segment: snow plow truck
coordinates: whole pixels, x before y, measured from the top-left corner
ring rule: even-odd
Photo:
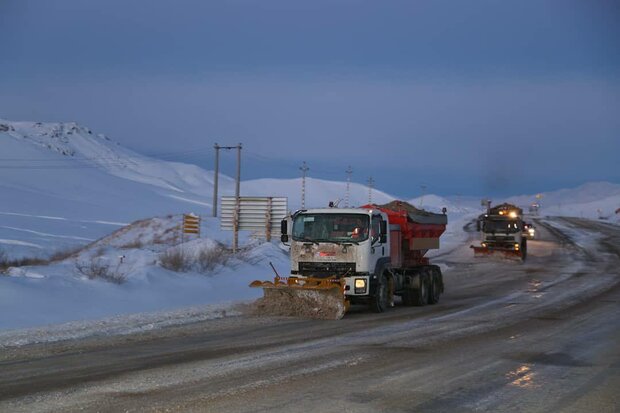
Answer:
[[[428,250],[439,248],[439,239],[447,226],[447,216],[444,208],[442,215],[418,209],[404,201],[394,201],[385,205],[368,204],[358,208],[328,208],[301,210],[296,212],[288,219],[282,221],[282,242],[290,245],[291,265],[290,274],[282,278],[278,273],[273,281],[255,281],[249,286],[263,288],[265,297],[259,300],[260,313],[330,319],[341,319],[351,305],[365,305],[375,312],[383,312],[394,305],[395,296],[400,296],[404,305],[419,306],[437,303],[445,288],[440,267],[431,264],[425,256]]]
[[[472,246],[475,257],[481,257],[494,255],[503,258],[515,259],[524,261],[527,254],[527,238],[523,235],[524,229],[523,210],[514,205],[506,203],[488,209],[486,214],[481,215],[478,220],[478,229],[481,234],[481,242],[480,246]]]

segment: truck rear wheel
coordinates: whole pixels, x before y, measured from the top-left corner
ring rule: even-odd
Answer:
[[[420,279],[419,288],[417,289],[411,290],[412,298],[413,305],[418,306],[423,306],[428,304],[429,296],[429,278],[422,274],[419,275]]]
[[[373,312],[380,313],[385,311],[390,305],[390,289],[388,284],[388,280],[385,274],[382,274],[379,279],[379,283],[376,290],[375,295],[371,299],[370,304],[370,308]]]
[[[428,300],[429,304],[436,304],[439,300],[441,292],[441,287],[440,280],[438,276],[435,272],[431,272],[429,280],[430,280],[429,291],[429,298]]]

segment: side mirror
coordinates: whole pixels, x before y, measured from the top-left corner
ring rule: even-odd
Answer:
[[[387,222],[382,220],[381,222],[380,220],[380,231],[381,235],[386,235],[387,233]],[[384,242],[383,240],[382,242]]]
[[[288,232],[288,223],[286,219],[283,219],[281,222],[281,242],[285,243],[289,241]]]

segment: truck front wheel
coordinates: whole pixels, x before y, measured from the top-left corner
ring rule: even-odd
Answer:
[[[390,299],[389,295],[390,293],[390,289],[388,285],[388,280],[385,274],[382,274],[379,279],[379,282],[376,289],[375,294],[371,299],[370,303],[370,307],[373,312],[380,313],[385,311],[389,307],[390,303]]]

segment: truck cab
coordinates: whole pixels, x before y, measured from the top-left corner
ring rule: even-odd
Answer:
[[[377,272],[390,263],[390,238],[387,215],[379,210],[359,208],[327,208],[297,211],[291,218],[290,241],[291,267],[291,277],[334,278],[342,278],[346,280],[345,294],[354,300],[355,297],[363,298],[374,294],[377,286]]]
[[[486,254],[498,252],[519,257],[524,260],[526,256],[527,247],[526,238],[524,235],[525,227],[522,217],[522,210],[510,204],[503,204],[491,209],[479,218],[479,229],[481,233],[481,247],[473,247],[476,255]]]

